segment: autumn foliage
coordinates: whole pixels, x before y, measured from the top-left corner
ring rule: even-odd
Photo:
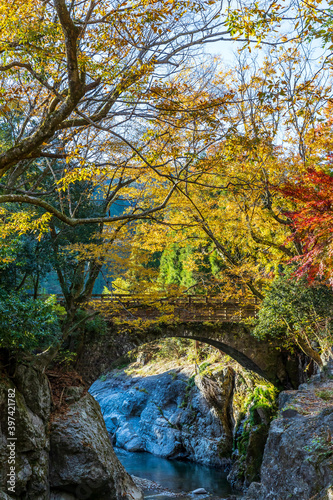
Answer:
[[[333,273],[332,269],[333,259],[333,177],[329,173],[311,168],[307,170],[304,175],[295,179],[293,183],[289,182],[279,189],[282,194],[293,202],[296,206],[295,210],[288,212],[287,216],[291,219],[293,226],[293,238],[299,241],[302,246],[302,251],[301,255],[296,256],[294,260],[298,262],[299,266],[296,275],[301,276],[306,275],[311,282],[318,279],[327,280],[333,285]]]
[[[333,22],[324,21],[327,8],[320,2],[299,6],[292,2],[273,3],[257,2],[236,6],[215,0],[92,1],[88,0],[20,0],[10,5],[6,0],[0,0],[0,288],[7,287],[14,296],[29,290],[36,298],[50,267],[57,276],[68,315],[62,324],[63,339],[75,330],[78,309],[91,297],[96,280],[103,274],[109,291],[153,294],[157,297],[187,293],[216,294],[245,301],[255,296],[262,301],[277,271],[295,258],[300,264],[299,273],[331,280],[332,257],[332,182],[327,159],[333,144],[329,104],[332,92],[330,56],[315,64],[311,58],[311,40],[319,39],[328,44]],[[230,69],[222,58],[207,56],[202,47],[238,39],[240,50]],[[36,249],[33,265],[31,248]],[[264,46],[268,48],[251,57]]]

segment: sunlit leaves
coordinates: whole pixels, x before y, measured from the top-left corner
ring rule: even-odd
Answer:
[[[34,232],[40,235],[44,232],[48,230],[48,226],[51,216],[50,214],[46,213],[41,215],[32,211],[22,211],[12,212],[2,207],[0,211],[1,222],[0,227],[0,237],[4,240],[13,234],[21,235],[30,232]]]

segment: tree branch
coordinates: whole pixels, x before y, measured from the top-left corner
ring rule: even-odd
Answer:
[[[106,223],[129,220],[137,220],[145,218],[152,214],[165,208],[175,190],[178,185],[174,185],[169,191],[162,203],[156,207],[137,213],[134,213],[120,216],[110,217],[77,218],[70,217],[63,213],[47,202],[38,198],[32,196],[15,194],[0,195],[0,203],[25,203],[40,207],[66,224],[73,227],[86,224]]]

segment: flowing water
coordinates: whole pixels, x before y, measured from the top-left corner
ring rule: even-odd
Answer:
[[[119,448],[115,448],[115,452],[129,474],[154,481],[162,486],[175,492],[190,492],[199,488],[203,488],[212,495],[227,498],[232,492],[231,488],[226,479],[227,474],[218,469],[210,468],[190,462],[171,460],[160,458],[148,453],[142,452],[131,453]]]

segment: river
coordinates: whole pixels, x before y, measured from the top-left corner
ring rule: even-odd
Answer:
[[[229,483],[226,478],[227,474],[218,469],[203,466],[195,463],[175,460],[169,460],[157,457],[149,453],[141,452],[132,453],[115,447],[115,452],[129,474],[142,478],[148,479],[160,484],[163,487],[176,492],[190,492],[199,488],[203,488],[212,495],[226,498],[233,493]],[[153,499],[153,496],[148,497]]]

